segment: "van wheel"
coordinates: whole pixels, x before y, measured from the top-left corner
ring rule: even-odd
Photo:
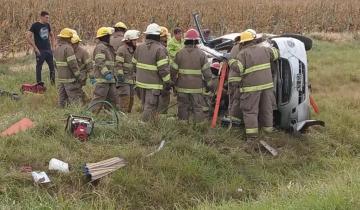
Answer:
[[[308,37],[298,34],[283,34],[278,36],[279,37],[288,37],[297,39],[302,42],[303,42],[305,46],[305,50],[308,51],[311,49],[312,49],[313,41]]]

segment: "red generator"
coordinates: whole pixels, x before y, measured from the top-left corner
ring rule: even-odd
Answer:
[[[38,82],[40,83],[32,84],[23,84],[21,88],[21,91],[22,93],[27,92],[42,94],[46,91],[46,87],[45,87],[43,82]]]

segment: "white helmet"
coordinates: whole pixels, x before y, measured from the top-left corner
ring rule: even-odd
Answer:
[[[122,41],[134,40],[139,39],[140,35],[140,31],[136,30],[127,30],[124,35],[124,39],[123,37]]]
[[[146,31],[143,33],[150,35],[160,35],[161,31],[161,27],[157,24],[155,23],[151,23],[153,24],[148,25]]]

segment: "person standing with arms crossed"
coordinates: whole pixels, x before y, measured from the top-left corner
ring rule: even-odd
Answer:
[[[27,42],[32,46],[36,55],[36,79],[37,83],[42,82],[42,77],[41,75],[43,63],[46,61],[48,65],[50,73],[50,81],[53,86],[55,83],[55,71],[52,50],[55,50],[56,42],[54,34],[51,29],[49,22],[49,13],[43,10],[40,14],[40,21],[33,23],[29,31],[27,32],[26,37]]]

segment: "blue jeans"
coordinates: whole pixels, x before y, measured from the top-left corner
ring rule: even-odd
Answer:
[[[54,66],[53,55],[51,50],[40,50],[40,55],[36,55],[36,77],[37,83],[42,82],[42,75],[41,75],[43,63],[46,61],[46,62],[48,65],[50,73],[50,80],[53,85],[55,82],[55,70]]]

